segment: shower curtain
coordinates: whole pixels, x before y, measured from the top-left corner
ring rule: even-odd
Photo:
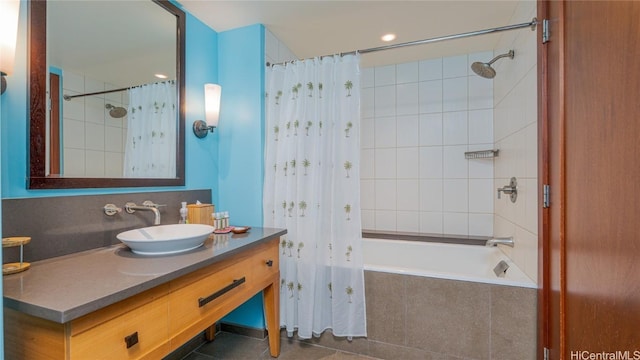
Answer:
[[[280,255],[280,307],[280,324],[291,337],[296,329],[300,338],[307,339],[330,328],[335,336],[366,336],[366,326],[360,207],[360,117],[359,102],[360,96],[359,55],[350,55],[300,61],[281,66],[275,66],[267,70],[265,166],[263,210],[265,227],[287,228],[288,232],[281,240]]]
[[[176,178],[176,149],[177,93],[175,81],[166,81],[157,83],[147,84],[129,89],[129,108],[123,172],[125,177],[136,178]]]

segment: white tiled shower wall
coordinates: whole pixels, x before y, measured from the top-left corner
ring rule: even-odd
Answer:
[[[104,107],[108,104],[118,107],[128,107],[128,97],[127,92],[115,92],[107,94],[74,98],[69,101],[63,101],[63,135],[61,140],[63,149],[63,172],[65,176],[78,177],[122,177],[127,120],[126,116],[122,118],[114,118],[109,115],[109,110]],[[102,91],[116,88],[115,86],[66,71],[62,76],[63,86],[63,94],[71,95]]]
[[[461,235],[514,236],[517,246],[503,249],[530,278],[537,280],[537,114],[536,51],[535,32],[523,29],[503,33],[495,50],[442,59],[432,59],[411,63],[361,69],[362,75],[362,215],[364,229]],[[516,54],[514,60],[503,59],[493,64],[499,73],[493,81],[477,77],[468,67],[475,61],[486,61],[513,48]],[[287,46],[266,30],[266,61],[274,63],[296,59]],[[495,199],[495,189],[505,185],[512,175],[518,178],[519,199],[514,205],[507,198]],[[535,1],[521,1],[509,24],[529,22],[535,15]],[[501,149],[500,156],[494,160],[463,160],[465,150]]]
[[[493,56],[493,51],[362,69],[361,192],[363,229],[462,236],[489,236],[493,234],[494,185],[493,181],[494,159],[466,160],[464,153],[468,151],[493,149],[493,81],[476,76],[470,69],[470,64],[476,61],[489,61]]]
[[[268,30],[265,30],[265,61],[271,63],[282,63],[280,62],[295,60],[296,58],[295,56],[285,44],[280,41],[275,35]]]
[[[515,204],[506,199],[496,200],[495,206],[494,229],[496,236],[513,236],[516,244],[513,248],[503,247],[503,251],[533,280],[537,280],[538,227],[538,217],[537,138],[537,61],[536,32],[526,29],[503,33],[496,49],[496,55],[512,49],[516,52],[513,60],[495,62],[495,68],[498,74],[494,81],[494,136],[496,145],[501,151],[500,156],[495,163],[495,188],[506,185],[511,177],[516,177],[518,181],[518,199]],[[536,15],[536,1],[522,1],[509,23],[513,24],[528,22]]]

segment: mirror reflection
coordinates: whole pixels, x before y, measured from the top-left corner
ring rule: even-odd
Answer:
[[[46,176],[82,178],[176,178],[177,131],[179,105],[176,78],[177,60],[176,17],[165,9],[152,1],[126,1],[114,3],[107,1],[47,1],[47,57],[49,72],[49,87],[52,109],[48,116],[47,163]]]

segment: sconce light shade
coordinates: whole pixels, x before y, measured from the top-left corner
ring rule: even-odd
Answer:
[[[1,92],[4,92],[6,85],[4,76],[12,73],[14,68],[15,60],[15,53],[17,38],[18,22],[19,16],[20,0],[0,0],[0,72],[2,76],[2,87]]]
[[[221,86],[216,84],[205,84],[205,120],[208,126],[217,127],[219,118],[221,95]]]
[[[200,120],[196,120],[193,125],[193,130],[198,139],[207,136],[208,132],[213,132],[218,125],[221,95],[221,86],[217,84],[205,84],[204,88],[205,116],[205,121]]]

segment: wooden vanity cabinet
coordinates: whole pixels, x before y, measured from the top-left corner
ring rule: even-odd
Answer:
[[[279,330],[279,292],[278,237],[234,255],[228,258],[129,298],[63,324],[53,322],[5,308],[5,355],[10,359],[160,359],[215,323],[228,313],[259,292],[263,292],[269,335],[270,354],[276,358],[280,353]]]

